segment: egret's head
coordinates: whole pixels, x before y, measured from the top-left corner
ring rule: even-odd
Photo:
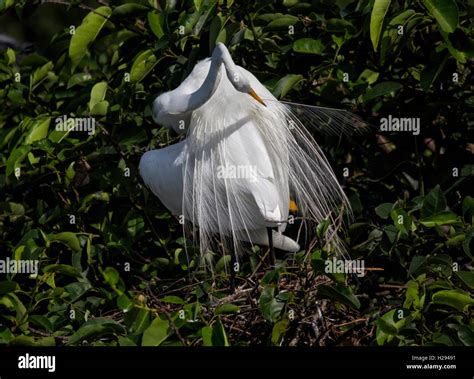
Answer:
[[[217,43],[212,56],[213,60],[221,61],[224,65],[227,76],[229,80],[237,91],[248,94],[251,96],[261,104],[266,106],[262,99],[260,98],[252,87],[250,82],[248,78],[245,74],[244,70],[239,69],[239,67],[235,65],[227,48],[223,43]]]
[[[153,118],[156,123],[161,123],[164,115],[166,114],[165,110],[169,102],[168,99],[167,93],[163,93],[157,97],[156,98],[153,102],[152,109],[152,114]]]
[[[230,79],[235,89],[240,92],[249,94],[252,97],[261,104],[265,106],[267,106],[266,105],[261,98],[260,98],[252,87],[249,80],[248,81],[247,77],[236,72],[232,75]]]
[[[167,92],[160,95],[153,101],[152,108],[152,116],[155,123],[159,124],[168,128],[174,129],[175,131],[180,132],[183,130],[182,125],[182,120],[186,117],[186,113],[173,113],[172,104],[172,97],[170,92]]]

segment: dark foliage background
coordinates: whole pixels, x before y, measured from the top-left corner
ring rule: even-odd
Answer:
[[[0,0],[2,33],[18,40],[0,53],[0,251],[2,258],[40,260],[40,271],[37,278],[22,274],[0,274],[0,343],[14,345],[307,345],[473,345],[473,235],[473,83],[474,53],[473,32],[474,6],[467,1],[439,0],[406,1],[374,0],[307,1],[140,1],[60,2],[42,5],[40,1]],[[250,251],[238,274],[239,292],[230,296],[224,258],[216,257],[213,277],[196,269],[193,253],[187,261],[180,225],[144,186],[136,170],[143,152],[173,143],[183,138],[153,124],[149,107],[156,94],[177,87],[200,59],[206,58],[218,41],[226,43],[236,63],[254,73],[279,98],[301,103],[349,109],[378,128],[381,117],[420,117],[421,133],[417,137],[408,132],[378,132],[347,139],[316,135],[351,200],[355,218],[345,236],[351,259],[363,259],[370,269],[364,277],[324,273],[324,260],[331,255],[322,239],[322,224],[304,250],[294,255],[278,255],[284,265],[274,271],[261,261],[266,249]],[[96,134],[55,131],[55,118],[95,116]]]

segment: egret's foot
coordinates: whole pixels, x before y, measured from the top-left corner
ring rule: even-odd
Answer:
[[[269,244],[270,254],[270,266],[274,269],[276,266],[276,259],[274,250],[273,245],[273,236],[272,229],[271,227],[267,227],[268,240]]]
[[[235,293],[236,283],[236,278],[235,271],[233,270],[231,271],[230,280],[230,293],[233,294]]]

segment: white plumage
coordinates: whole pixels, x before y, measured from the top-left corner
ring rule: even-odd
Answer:
[[[300,117],[290,105],[278,101],[250,72],[234,64],[226,47],[218,43],[211,57],[198,63],[179,87],[159,96],[153,103],[153,117],[156,122],[180,132],[183,125],[187,131],[186,139],[169,147],[145,153],[140,162],[140,175],[151,190],[174,215],[184,215],[188,232],[198,240],[202,254],[220,249],[228,249],[238,255],[242,249],[241,241],[268,245],[267,228],[273,228],[273,244],[277,248],[293,252],[300,250],[298,243],[283,234],[288,220],[290,197],[295,200],[303,217],[318,222],[328,218],[335,224],[334,210],[338,213],[346,198],[323,154],[314,140],[305,129]],[[322,115],[333,118],[341,124],[348,120],[330,109],[325,113],[312,107],[313,120],[322,120]],[[330,226],[331,239],[335,248],[340,250],[342,245]]]

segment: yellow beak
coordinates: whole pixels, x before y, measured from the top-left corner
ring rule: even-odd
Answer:
[[[249,93],[250,97],[251,96],[257,101],[261,104],[265,106],[267,105],[263,102],[263,101],[256,93],[252,88]]]

